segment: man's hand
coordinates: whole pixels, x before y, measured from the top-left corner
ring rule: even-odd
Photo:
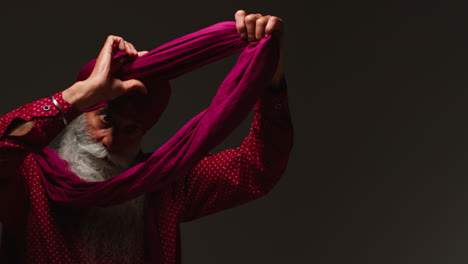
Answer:
[[[147,92],[146,88],[142,82],[135,79],[123,81],[113,76],[113,73],[117,72],[121,67],[125,63],[132,59],[143,55],[147,51],[137,52],[133,45],[120,37],[111,35],[107,39],[98,57],[94,68],[90,76],[86,80],[76,83],[62,93],[63,99],[72,104],[79,110],[84,110],[102,101],[115,99],[119,96],[131,91],[138,91],[143,93]],[[119,51],[123,51],[128,55],[119,57],[118,59],[113,59],[114,55]]]
[[[235,17],[237,30],[241,38],[250,42],[257,41],[264,37],[271,35],[276,38],[277,38],[280,43],[280,58],[277,70],[272,80],[272,86],[278,87],[280,83],[283,73],[283,66],[282,61],[283,47],[284,25],[282,19],[278,17],[269,15],[263,16],[260,14],[248,14],[243,10],[239,10],[235,13]]]

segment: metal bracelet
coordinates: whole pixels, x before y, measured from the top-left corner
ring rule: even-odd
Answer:
[[[66,127],[68,124],[68,123],[65,117],[65,116],[62,111],[57,101],[51,96],[48,97],[52,100],[52,101],[58,110],[62,117],[63,121]]]

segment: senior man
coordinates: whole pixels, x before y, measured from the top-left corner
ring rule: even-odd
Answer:
[[[178,178],[153,194],[152,204],[157,204],[158,209],[151,219],[145,209],[152,206],[145,195],[111,206],[69,206],[53,201],[49,187],[38,177],[44,170],[33,153],[41,151],[61,132],[65,130],[58,152],[60,158],[66,161],[69,170],[86,183],[106,182],[149,157],[140,151],[140,142],[147,129],[138,104],[124,96],[136,91],[143,94],[148,92],[144,83],[138,79],[122,80],[115,77],[115,73],[131,58],[143,56],[147,52],[137,52],[132,44],[117,36],[109,36],[102,49],[88,78],[54,95],[23,106],[1,117],[0,122],[0,219],[3,228],[0,249],[0,263],[146,263],[156,259],[163,263],[180,263],[180,223],[191,220],[245,203],[260,197],[271,190],[282,174],[286,166],[292,144],[292,127],[289,115],[283,69],[280,59],[271,83],[255,106],[255,114],[250,133],[238,148],[226,150],[217,154],[207,154],[183,177]],[[276,16],[248,15],[241,9],[235,15],[237,32],[244,41],[255,42],[270,35],[279,41],[282,55],[283,21]],[[157,247],[149,247],[151,237],[157,237]],[[115,58],[116,51],[125,52],[127,56]],[[154,221],[156,229],[150,228],[146,221]],[[109,103],[96,107],[102,100]]]

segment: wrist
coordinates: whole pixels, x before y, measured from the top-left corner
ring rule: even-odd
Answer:
[[[275,87],[280,86],[282,78],[283,78],[284,73],[283,66],[281,58],[278,64],[277,69],[273,77],[271,82],[271,86]]]
[[[272,80],[271,85],[273,87],[278,87],[282,84],[281,83],[283,76],[284,73],[282,71],[280,74],[276,75],[275,76]]]
[[[267,89],[268,92],[273,93],[278,93],[283,92],[287,89],[286,88],[285,76],[283,72],[280,76],[279,80],[274,80]]]
[[[79,81],[75,83],[71,86],[62,92],[62,96],[64,100],[71,104],[80,111],[82,111],[98,102],[97,100],[93,100],[91,90],[92,92],[92,84],[85,80],[86,81]]]

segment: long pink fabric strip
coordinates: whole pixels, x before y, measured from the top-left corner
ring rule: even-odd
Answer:
[[[197,115],[187,123],[167,142],[151,155],[149,159],[104,182],[85,182],[69,171],[67,163],[59,158],[56,152],[49,148],[34,154],[44,173],[42,179],[49,198],[55,202],[79,206],[106,206],[118,204],[141,195],[157,191],[187,173],[212,149],[228,136],[245,118],[270,82],[277,66],[279,53],[278,43],[271,36],[247,45],[238,35],[234,21],[218,23],[165,44],[155,49],[125,66],[122,71],[122,78],[127,79],[134,78],[143,79],[148,78],[171,79],[204,65],[242,50],[237,62],[220,86],[209,107]],[[80,71],[84,76],[92,71],[92,66]]]

